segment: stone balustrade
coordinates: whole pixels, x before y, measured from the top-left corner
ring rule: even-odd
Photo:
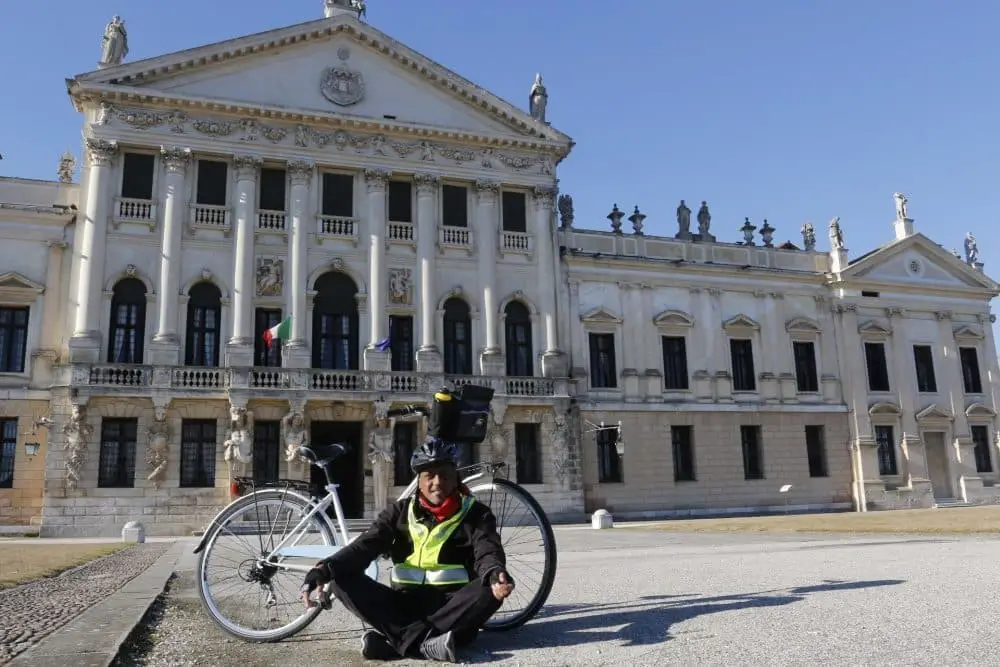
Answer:
[[[229,231],[231,227],[231,220],[230,209],[226,206],[199,204],[192,204],[190,207],[190,219],[189,224],[191,229],[205,229],[225,231]]]
[[[157,213],[157,205],[155,201],[120,197],[116,199],[114,207],[114,219],[115,223],[140,223],[154,226],[156,221]]]

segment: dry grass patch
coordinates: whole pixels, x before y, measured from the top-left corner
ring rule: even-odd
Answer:
[[[0,541],[0,590],[38,579],[55,576],[71,568],[134,545],[122,543],[94,544],[47,544],[41,541],[37,544],[7,543]]]
[[[660,524],[635,524],[628,526],[641,529],[669,531],[712,532],[800,532],[823,533],[868,533],[981,534],[1000,533],[1000,507],[996,506],[977,507],[899,510],[860,513],[855,512],[751,517],[734,517],[703,519],[680,519]]]

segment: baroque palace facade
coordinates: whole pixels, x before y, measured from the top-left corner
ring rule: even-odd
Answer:
[[[79,186],[70,154],[63,157],[58,183],[0,178],[0,524],[39,524],[41,535],[111,535],[136,518],[153,534],[182,534],[199,529],[227,501],[233,476],[322,481],[286,452],[300,442],[351,444],[336,470],[345,511],[352,518],[369,517],[409,480],[408,454],[422,436],[418,425],[383,421],[388,406],[427,400],[438,385],[476,382],[496,389],[490,436],[466,461],[502,458],[554,518],[575,519],[602,507],[624,516],[739,510],[772,506],[885,508],[994,500],[997,362],[988,303],[1000,290],[971,255],[964,261],[914,231],[904,197],[897,198],[896,239],[850,262],[838,222],[830,226],[831,252],[816,251],[812,226],[803,227],[803,250],[789,243],[776,248],[766,222],[758,246],[748,221],[742,244],[717,241],[706,204],[694,214],[681,202],[675,238],[646,236],[637,210],[626,233],[616,206],[607,232],[575,228],[571,198],[557,193],[556,167],[574,144],[546,121],[547,93],[538,76],[524,112],[362,22],[348,1],[328,0],[321,20],[126,64],[124,26],[117,17],[108,26],[100,69],[68,80],[68,92],[85,122]],[[292,333],[268,349],[262,334],[289,316]],[[606,426],[622,422],[621,440]]]

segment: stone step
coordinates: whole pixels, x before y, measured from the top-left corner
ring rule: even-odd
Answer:
[[[959,507],[969,507],[969,504],[959,499],[953,498],[936,498],[934,507],[938,508]]]

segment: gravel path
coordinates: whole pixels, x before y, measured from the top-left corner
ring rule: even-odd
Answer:
[[[100,558],[51,578],[36,581],[0,591],[0,665],[6,663],[67,623],[88,608],[103,600],[149,567],[170,547],[170,542],[137,545]]]
[[[523,629],[510,633],[484,633],[474,650],[463,657],[470,663],[493,662],[522,665],[768,665],[979,665],[1000,650],[1000,636],[994,630],[1000,607],[994,583],[1000,576],[1000,539],[985,537],[804,536],[679,534],[627,528],[604,531],[556,528],[561,563],[554,590],[544,611]],[[193,586],[193,558],[178,563],[178,575],[144,631],[119,663],[119,667],[185,667],[196,665],[259,667],[288,664],[297,667],[363,664],[357,651],[361,624],[336,606],[299,635],[278,644],[248,644],[222,634],[204,614]]]

